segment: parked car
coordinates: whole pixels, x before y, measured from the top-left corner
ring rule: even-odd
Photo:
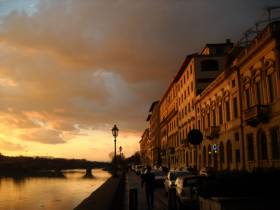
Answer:
[[[164,182],[165,191],[168,193],[169,189],[173,187],[175,187],[175,182],[177,177],[189,175],[190,175],[192,174],[188,171],[179,171],[173,170],[175,171],[169,171]]]
[[[209,167],[204,168],[200,169],[199,174],[201,176],[209,176],[213,175],[214,171],[213,168]]]
[[[177,178],[175,182],[176,188],[176,193],[177,203],[179,207],[179,209],[182,209],[184,207],[191,209],[198,209],[198,194],[197,192],[199,187],[203,182],[204,179],[205,181],[205,177],[201,176],[192,175],[190,176],[182,176]]]
[[[136,165],[135,168],[135,173],[138,175],[142,174],[141,173],[142,168],[144,168],[144,166],[142,165]]]
[[[157,187],[163,187],[164,185],[164,181],[166,176],[164,172],[160,170],[152,170],[151,173],[153,173],[155,176],[155,183]]]

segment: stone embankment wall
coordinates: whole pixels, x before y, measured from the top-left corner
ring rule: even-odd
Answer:
[[[122,210],[124,205],[124,200],[125,182],[125,178],[124,174],[117,177],[111,177],[101,186],[95,191],[87,198],[81,202],[78,206],[73,209],[75,210]]]

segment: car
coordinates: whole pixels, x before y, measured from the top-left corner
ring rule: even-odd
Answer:
[[[213,168],[209,167],[204,168],[200,169],[199,174],[201,176],[209,176],[213,175],[214,171]]]
[[[135,173],[138,175],[142,174],[141,173],[142,168],[144,168],[144,166],[142,165],[136,165],[135,168]]]
[[[190,172],[186,170],[185,171],[181,171],[171,170],[173,171],[169,171],[164,182],[164,185],[166,193],[168,193],[169,189],[173,187],[175,187],[175,182],[177,177],[188,175],[192,175],[191,174]]]
[[[166,176],[164,172],[160,170],[156,169],[158,170],[151,170],[151,174],[152,172],[155,176],[155,185],[158,187],[163,187],[164,185],[164,181]]]
[[[198,209],[198,194],[197,192],[199,187],[207,177],[203,176],[192,175],[190,176],[182,176],[177,178],[175,182],[176,188],[176,198],[179,209],[186,208],[184,207],[191,209]]]

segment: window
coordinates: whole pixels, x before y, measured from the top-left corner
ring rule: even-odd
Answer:
[[[215,109],[213,109],[212,112],[213,127],[214,126],[216,126],[216,116]]]
[[[210,127],[210,111],[207,115],[207,121],[208,119],[207,123],[208,121],[207,127]]]
[[[193,92],[193,80],[191,83],[191,92]]]
[[[246,135],[247,143],[247,148],[248,160],[251,161],[255,159],[254,156],[254,148],[253,139],[253,135],[254,134],[250,133]]]
[[[215,71],[219,70],[219,66],[218,61],[210,59],[206,59],[208,60],[203,60],[201,63],[201,71]]]
[[[203,161],[203,166],[206,166],[206,149],[204,145],[203,147],[203,159],[202,157]]]
[[[249,88],[245,90],[245,94],[246,106],[248,108],[250,108],[251,104],[251,101]]]
[[[192,74],[192,64],[190,67],[190,74]]]
[[[275,95],[273,94],[275,94],[274,90],[273,79],[272,75],[268,75],[268,86],[269,94],[270,102],[273,102],[275,97]]]
[[[230,140],[228,140],[226,146],[227,156],[227,160],[228,164],[231,163],[232,163],[232,145]]]
[[[200,124],[200,120],[198,120],[198,129],[201,130]]]
[[[226,101],[226,120],[229,121],[230,121],[230,106],[229,101]]]
[[[266,160],[268,159],[267,146],[267,141],[265,133],[263,131],[259,131],[258,136],[258,159],[261,160]]]
[[[222,106],[219,106],[219,121],[220,125],[223,124],[223,117]]]
[[[232,82],[232,86],[234,89],[235,85],[235,79],[233,79]]]
[[[239,163],[240,161],[240,151],[238,148],[235,152],[236,159],[236,163]]]
[[[187,89],[188,91],[188,96],[190,94],[190,90],[188,85]]]
[[[239,141],[239,133],[237,132],[235,132],[234,137],[235,137],[235,141]]]
[[[272,155],[272,159],[279,159],[279,148],[280,150],[279,145],[279,127],[275,127],[270,130],[271,140],[271,147]]]
[[[212,146],[208,145],[208,166],[211,166],[212,158],[212,154],[211,147]]]
[[[202,119],[203,131],[205,128],[205,116],[204,115]]]
[[[235,119],[238,118],[238,106],[237,97],[234,97],[233,100],[234,116]]]
[[[219,147],[220,153],[219,152],[220,158],[220,162],[223,163],[224,163],[224,146],[222,142],[221,142]]]
[[[257,104],[261,104],[262,102],[261,90],[261,86],[260,82],[257,82],[256,85],[256,100]]]

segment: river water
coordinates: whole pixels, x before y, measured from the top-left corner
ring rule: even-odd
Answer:
[[[17,180],[10,178],[0,178],[0,210],[71,210],[79,204],[84,199],[99,187],[110,177],[109,173],[99,169],[93,170],[94,179],[84,179],[83,176],[86,171],[74,170],[65,171],[64,174],[66,178],[28,178]]]

